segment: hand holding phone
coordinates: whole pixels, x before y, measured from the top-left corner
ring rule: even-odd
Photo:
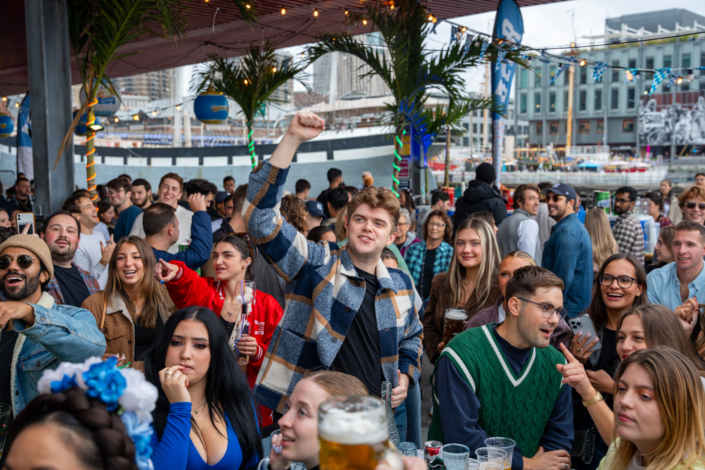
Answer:
[[[585,363],[592,353],[602,347],[593,324],[588,314],[584,314],[568,320],[568,322],[575,335],[570,346],[570,351],[580,363]]]
[[[21,212],[16,215],[17,230],[19,234],[27,234],[34,235],[36,234],[35,227],[35,220],[33,212]]]

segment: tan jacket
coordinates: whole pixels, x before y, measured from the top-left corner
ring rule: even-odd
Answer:
[[[109,356],[117,354],[125,356],[124,364],[132,363],[132,367],[141,368],[141,364],[134,364],[134,348],[135,332],[133,320],[124,302],[118,298],[114,298],[105,303],[103,292],[98,292],[88,297],[84,302],[81,307],[88,310],[94,315],[99,329],[105,335],[106,343],[105,355]],[[160,312],[161,320],[165,323],[171,314],[170,312]]]
[[[439,356],[438,345],[442,342],[444,323],[444,316],[447,309],[454,307],[452,300],[452,294],[449,283],[447,280],[447,273],[442,273],[435,276],[433,280],[428,306],[425,310],[423,320],[423,345],[428,356],[434,364]],[[496,301],[502,294],[497,284],[493,283],[488,297],[483,303],[479,303],[475,291],[471,294],[463,308],[470,319],[478,312],[494,305]]]
[[[671,199],[669,211],[667,216],[675,226],[683,220],[682,212],[678,203],[678,197],[674,195]]]

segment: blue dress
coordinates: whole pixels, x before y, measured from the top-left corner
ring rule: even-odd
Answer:
[[[235,432],[226,414],[228,444],[226,452],[222,459],[214,465],[208,465],[200,455],[190,438],[191,424],[190,420],[192,404],[188,402],[171,403],[166,426],[160,442],[155,433],[152,437],[151,443],[153,450],[152,460],[155,470],[204,470],[208,469],[223,470],[236,470],[242,466],[243,456],[238,437]],[[255,465],[260,459],[256,455],[247,467]]]

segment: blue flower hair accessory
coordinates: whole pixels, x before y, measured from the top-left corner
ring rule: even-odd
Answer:
[[[155,409],[158,393],[154,385],[146,381],[142,372],[134,369],[118,369],[116,356],[104,361],[97,357],[93,357],[80,364],[62,363],[54,370],[45,370],[37,385],[39,393],[59,393],[73,387],[78,387],[84,390],[87,395],[105,402],[109,411],[117,411],[130,437],[135,445],[137,466],[141,470],[153,470],[151,459],[152,450],[150,443],[153,432],[151,412]]]

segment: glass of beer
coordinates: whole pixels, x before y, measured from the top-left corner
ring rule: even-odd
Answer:
[[[496,447],[484,447],[476,449],[476,455],[477,459],[480,463],[480,470],[501,470],[505,468],[505,460],[508,456],[506,451]]]
[[[464,309],[447,309],[445,313],[443,340],[444,345],[447,345],[455,336],[463,331],[467,320],[467,315]]]
[[[389,440],[385,407],[380,399],[368,396],[340,396],[326,400],[319,408],[318,425],[320,465],[320,470],[374,470],[380,460],[385,460],[394,470],[403,470],[403,461]]]

